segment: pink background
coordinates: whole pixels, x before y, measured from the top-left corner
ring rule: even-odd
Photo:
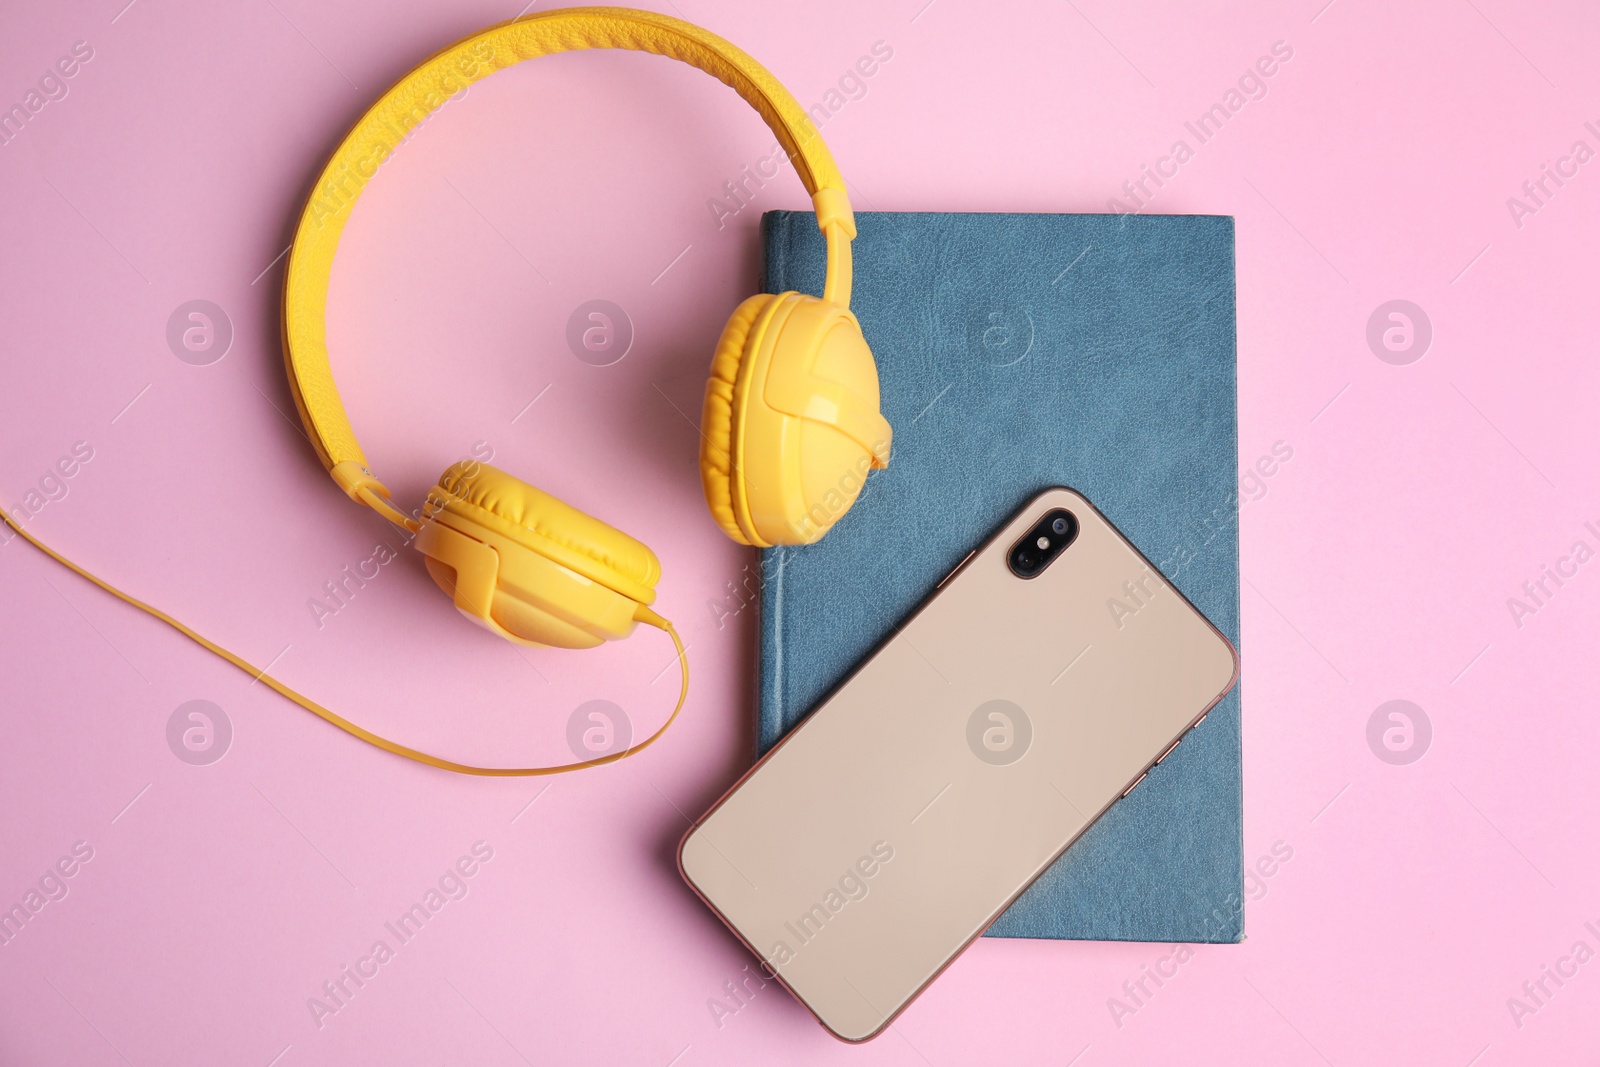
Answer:
[[[1600,523],[1593,309],[1600,163],[1589,163],[1518,226],[1506,202],[1600,123],[1600,16],[1592,5],[1470,0],[1175,4],[683,2],[664,6],[741,44],[812,105],[881,40],[894,53],[823,128],[862,209],[1100,211],[1281,40],[1294,54],[1148,207],[1237,216],[1241,472],[1284,441],[1294,453],[1242,506],[1247,860],[1293,850],[1252,892],[1245,945],[1202,947],[1130,1015],[1112,1005],[1171,945],[983,941],[963,957],[878,1041],[857,1049],[834,1042],[776,985],[719,1017],[712,1006],[751,959],[678,879],[672,856],[682,831],[750,761],[753,610],[717,621],[751,555],[719,537],[699,498],[695,424],[704,371],[723,318],[755,284],[760,210],[807,205],[789,172],[719,231],[706,205],[771,139],[733,94],[688,68],[623,53],[560,56],[501,74],[447,105],[370,185],[335,269],[332,333],[338,377],[374,467],[406,501],[481,441],[500,464],[647,540],[665,562],[659,607],[682,627],[697,680],[681,724],[648,754],[596,772],[529,782],[468,780],[408,764],[358,744],[15,542],[0,550],[4,640],[1,904],[17,902],[80,840],[94,856],[0,953],[0,1061],[7,1064],[710,1063],[1580,1063],[1600,1055],[1600,960],[1533,1001],[1521,988],[1600,930],[1595,701],[1600,563],[1589,562],[1519,627],[1506,602]],[[354,719],[463,759],[564,758],[566,715],[585,699],[614,699],[643,732],[666,714],[675,684],[667,642],[649,631],[602,653],[514,650],[456,619],[408,550],[318,629],[306,602],[392,532],[337,494],[293,421],[277,345],[281,254],[310,176],[347,125],[386,84],[443,43],[517,13],[513,3],[96,0],[0,11],[0,106],[10,107],[80,40],[94,56],[1,152],[0,500],[12,508],[81,440],[94,452],[29,529]],[[494,849],[467,887],[320,1028],[306,1005],[479,840]],[[638,334],[625,360],[595,369],[566,349],[567,315],[597,296],[624,306]],[[223,307],[235,333],[226,357],[205,367],[177,360],[164,338],[173,309],[197,297]],[[1409,366],[1381,362],[1365,341],[1368,316],[1394,298],[1415,301],[1433,323],[1432,347]],[[235,734],[220,762],[191,767],[168,750],[167,718],[194,698],[222,706]],[[1392,766],[1368,748],[1368,717],[1389,699],[1413,700],[1433,724],[1424,758]]]

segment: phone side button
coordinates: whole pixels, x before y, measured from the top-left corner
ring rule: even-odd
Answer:
[[[1168,757],[1178,746],[1181,741],[1174,741],[1172,745],[1166,750],[1156,759],[1155,764],[1158,765]]]
[[[1139,784],[1144,780],[1148,773],[1148,771],[1141,774],[1120,796],[1124,798]]]
[[[948,573],[939,581],[935,588],[940,588],[950,580],[956,573],[960,571],[975,554],[976,549],[973,549]]]
[[[1191,727],[1191,729],[1197,728],[1202,723],[1203,723],[1210,713],[1208,711],[1199,718]]]

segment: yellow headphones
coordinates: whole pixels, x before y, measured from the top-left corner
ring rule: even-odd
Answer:
[[[811,194],[827,248],[826,281],[821,298],[792,292],[751,296],[734,311],[717,345],[705,394],[700,465],[706,499],[715,520],[738,543],[762,547],[815,542],[854,504],[868,471],[888,464],[892,432],[880,413],[877,368],[849,304],[854,223],[843,180],[805,111],[767,71],[735,46],[687,22],[650,12],[616,8],[573,8],[524,17],[491,27],[443,49],[402,78],[365,113],[334,152],[316,182],[298,223],[286,268],[283,304],[284,357],[295,402],[317,454],[345,494],[413,532],[430,574],[467,618],[516,643],[584,649],[627,636],[639,621],[666,631],[677,648],[683,679],[676,708],[655,734],[622,751],[583,762],[536,768],[485,768],[453,763],[381,738],[312,702],[158,610],[109,585],[42,545],[2,511],[0,518],[47,554],[130,604],[150,613],[331,723],[390,752],[455,772],[491,775],[548,774],[613,762],[648,747],[673,723],[688,693],[688,672],[681,641],[670,623],[651,609],[661,564],[646,545],[499,469],[471,461],[452,465],[428,494],[419,521],[399,508],[368,466],[336,389],[326,347],[325,318],[329,279],[341,232],[364,185],[412,128],[454,95],[487,75],[536,56],[589,48],[629,49],[667,56],[708,72],[738,92],[767,121]]]
[[[320,457],[344,493],[414,531],[431,575],[467,617],[514,642],[581,649],[628,635],[636,621],[662,625],[650,609],[661,565],[647,546],[500,470],[471,462],[450,467],[427,497],[420,525],[391,502],[388,489],[371,473],[339,398],[326,351],[324,319],[329,278],[341,231],[363,186],[410,128],[463,88],[500,69],[539,55],[586,48],[624,48],[668,56],[706,71],[733,88],[761,114],[790,155],[813,200],[829,254],[822,298],[793,293],[752,296],[737,308],[718,342],[705,395],[700,462],[706,500],[716,521],[736,542],[759,546],[808,543],[822,536],[853,502],[869,469],[887,464],[892,430],[879,411],[879,383],[871,353],[848,306],[851,276],[849,242],[856,232],[842,177],[803,109],[767,71],[726,41],[680,20],[641,10],[586,8],[543,13],[494,26],[444,49],[400,80],[362,117],[329,159],[304,209],[287,262],[284,296],[284,352],[298,409]]]

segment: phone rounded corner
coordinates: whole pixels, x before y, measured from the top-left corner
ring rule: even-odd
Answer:
[[[1099,512],[1084,493],[1071,486],[1064,484],[1057,484],[1042,489],[1031,498],[1027,506],[1031,508],[1049,499],[1063,496],[1074,502]]]
[[[860,1046],[872,1041],[882,1035],[891,1025],[899,1012],[883,1019],[871,1030],[858,1036],[853,1036],[842,1032],[825,1019],[808,1004],[807,1008],[827,1033],[836,1040],[847,1045]]]
[[[1233,642],[1224,635],[1224,640],[1232,662],[1232,672],[1223,692],[1224,697],[1236,687],[1241,679],[1242,667],[1242,661],[1238,651]]]
[[[1230,671],[1228,679],[1218,692],[1213,705],[1228,696],[1239,684],[1242,671],[1242,662],[1237,647],[1231,639],[1212,624],[1218,638],[1227,652],[1230,660]]]
[[[702,894],[698,883],[689,871],[686,855],[691,840],[700,830],[700,823],[694,823],[683,833],[675,850],[675,861],[678,872],[683,881],[698,894]]]

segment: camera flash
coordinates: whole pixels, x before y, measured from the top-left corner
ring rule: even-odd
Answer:
[[[1049,548],[1050,544],[1048,537],[1040,536],[1036,542],[1039,549],[1046,550]]]

